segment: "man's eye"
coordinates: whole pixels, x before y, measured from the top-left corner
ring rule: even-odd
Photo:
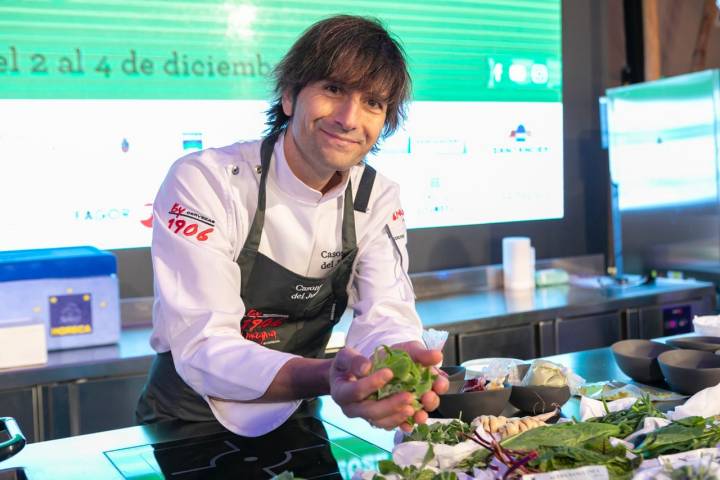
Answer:
[[[374,109],[378,109],[383,110],[385,105],[384,104],[384,103],[378,100],[372,98],[367,100],[367,102],[368,106]]]
[[[334,94],[339,93],[340,93],[341,89],[339,86],[332,84],[327,84],[325,87],[325,89],[329,92]]]

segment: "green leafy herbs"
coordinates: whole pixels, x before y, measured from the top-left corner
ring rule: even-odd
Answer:
[[[712,418],[707,419],[695,416],[679,420],[647,434],[643,441],[634,451],[645,458],[654,458],[661,455],[684,452],[701,448],[715,447],[720,441],[720,425],[715,425]]]
[[[423,459],[421,466],[417,467],[413,465],[402,467],[396,464],[391,460],[384,460],[379,462],[379,469],[380,473],[373,476],[373,480],[385,480],[384,475],[397,475],[403,480],[457,480],[457,475],[453,472],[435,472],[425,467],[431,462],[435,455],[432,445],[430,444]]]
[[[545,426],[526,431],[502,441],[501,446],[515,450],[532,450],[542,446],[553,447],[583,447],[589,444],[598,448],[606,442],[609,437],[617,437],[620,430],[618,426],[612,424],[583,422],[581,423],[565,423]]]
[[[503,441],[501,445],[516,452],[535,452],[538,456],[527,463],[527,467],[544,472],[558,470],[576,468],[588,465],[605,465],[611,478],[620,480],[631,478],[633,469],[639,465],[640,459],[630,460],[625,457],[626,449],[622,446],[612,447],[609,442],[609,437],[618,437],[621,427],[611,423],[583,422],[581,423],[566,423],[546,426],[527,431]]]
[[[421,424],[416,426],[411,433],[404,437],[403,441],[423,441],[433,443],[440,443],[448,445],[455,445],[466,440],[468,435],[472,434],[473,428],[468,424],[458,419],[454,419],[448,423],[443,423]]]
[[[406,351],[383,346],[384,353],[379,349],[373,354],[371,371],[375,372],[384,368],[389,368],[393,373],[393,378],[370,398],[381,399],[403,391],[412,393],[414,397],[413,407],[418,411],[421,407],[419,400],[423,394],[431,390],[433,383],[437,376],[433,374],[431,368],[415,363]]]
[[[587,422],[592,422],[612,424],[620,428],[619,438],[625,438],[639,428],[646,417],[653,417],[666,418],[664,414],[657,409],[651,401],[649,396],[646,395],[639,399],[628,409],[616,412],[608,412],[607,403],[603,400],[607,414],[603,417],[598,417],[587,420]]]
[[[543,472],[577,468],[592,465],[602,465],[606,467],[611,479],[624,480],[632,477],[634,469],[638,467],[641,462],[639,456],[632,460],[625,457],[626,449],[621,446],[609,449],[604,453],[580,447],[541,447],[537,449],[538,457],[527,464]]]
[[[457,469],[468,473],[472,472],[474,468],[482,469],[487,468],[491,459],[490,452],[485,448],[479,448],[470,455],[459,462],[456,466]]]

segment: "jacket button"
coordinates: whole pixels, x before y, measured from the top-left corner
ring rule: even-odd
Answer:
[[[239,167],[237,166],[233,166],[232,170],[232,174],[235,175],[237,175],[239,172]]]

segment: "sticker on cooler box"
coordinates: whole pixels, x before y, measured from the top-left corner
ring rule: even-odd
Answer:
[[[76,294],[49,296],[50,336],[62,336],[92,333],[92,321],[91,294],[87,293]]]

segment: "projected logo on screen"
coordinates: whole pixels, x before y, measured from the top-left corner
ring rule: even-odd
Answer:
[[[82,221],[94,221],[117,220],[128,219],[130,215],[130,210],[127,208],[100,208],[89,210],[91,209],[74,210],[74,219]]]
[[[532,136],[531,130],[526,127],[524,123],[520,123],[515,128],[510,130],[510,132],[507,136],[507,141],[502,145],[492,147],[492,153],[497,154],[530,154],[547,153],[550,151],[550,147],[546,145],[538,144],[538,138]]]
[[[516,142],[526,142],[526,137],[530,135],[530,132],[526,130],[525,126],[521,123],[517,128],[511,131],[510,137],[515,139]]]

